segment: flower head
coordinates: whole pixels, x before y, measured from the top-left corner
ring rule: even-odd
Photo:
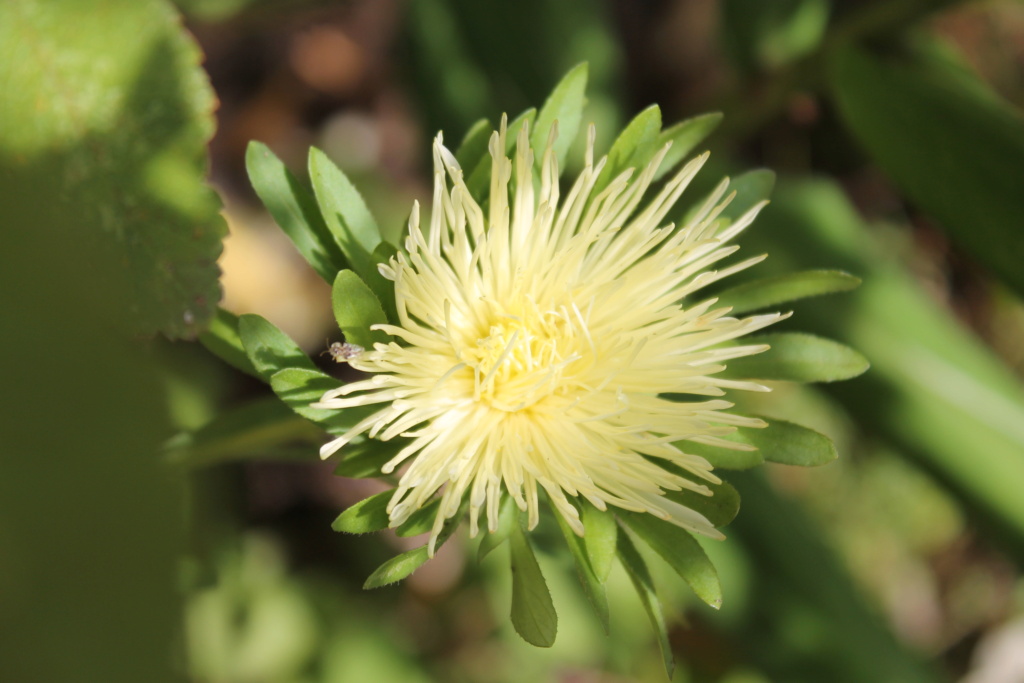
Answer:
[[[762,260],[760,255],[714,271],[712,266],[739,249],[727,243],[752,222],[762,204],[730,223],[718,217],[729,201],[726,180],[678,227],[664,220],[708,156],[690,161],[645,204],[645,195],[669,147],[662,148],[644,168],[625,171],[602,188],[594,189],[608,159],[593,160],[594,129],[590,128],[584,169],[564,197],[560,196],[554,125],[538,165],[524,125],[516,140],[514,161],[506,157],[506,120],[488,144],[493,163],[486,210],[473,199],[459,164],[437,136],[434,145],[434,195],[429,224],[421,229],[418,204],[413,207],[404,249],[379,271],[394,283],[398,321],[378,327],[397,338],[349,359],[352,366],[373,376],[329,391],[315,407],[341,409],[378,403],[381,408],[320,450],[325,458],[359,436],[387,440],[402,436],[409,441],[383,469],[384,474],[404,467],[387,511],[395,527],[441,492],[429,552],[443,525],[467,500],[471,534],[476,535],[482,513],[490,530],[495,530],[501,496],[510,495],[534,527],[539,519],[539,488],[577,534],[584,530],[572,497],[582,497],[601,510],[609,506],[652,514],[698,534],[722,536],[704,516],[664,496],[666,490],[690,489],[710,496],[710,489],[695,481],[719,482],[707,460],[687,452],[687,442],[743,448],[723,438],[738,426],[763,427],[762,421],[731,414],[725,390],[765,390],[757,384],[718,377],[728,360],[764,351],[766,346],[726,343],[781,319],[780,313],[736,319],[713,299],[696,296],[700,288]],[[693,475],[685,478],[665,469],[669,462]],[[690,400],[670,400],[665,394],[686,394]]]

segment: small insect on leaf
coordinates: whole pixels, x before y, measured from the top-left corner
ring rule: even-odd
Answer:
[[[334,342],[329,345],[327,350],[321,353],[321,355],[328,354],[337,363],[342,363],[347,362],[357,357],[364,352],[364,347],[346,342]]]

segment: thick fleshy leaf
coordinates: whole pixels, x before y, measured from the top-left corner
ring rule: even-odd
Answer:
[[[609,627],[609,608],[607,596],[602,580],[598,578],[589,558],[583,538],[577,536],[557,510],[552,509],[552,513],[557,521],[573,557],[577,576],[589,601],[607,634]]]
[[[363,586],[364,589],[372,589],[392,584],[404,579],[429,560],[428,546],[424,545],[396,556],[385,562],[368,577]],[[461,512],[446,521],[437,539],[436,548],[440,548],[450,537],[457,527],[462,516]]]
[[[531,546],[519,524],[513,526],[510,536],[512,583],[511,621],[519,635],[530,644],[540,647],[550,647],[554,643],[557,631],[557,617],[549,590]]]
[[[719,300],[718,305],[732,307],[731,315],[735,315],[777,306],[784,303],[805,298],[852,290],[860,284],[860,279],[842,271],[834,270],[813,270],[768,277],[755,280],[728,289],[717,295]]]
[[[1024,200],[1019,181],[1024,175],[1024,121],[1017,110],[1001,100],[965,70],[919,50],[913,59],[884,59],[863,49],[852,47],[837,52],[830,69],[833,89],[842,117],[869,154],[911,199],[939,222],[951,238],[994,272],[1020,295],[1024,295],[1024,240],[1020,239]],[[978,207],[984,207],[982,219]]]
[[[599,510],[586,500],[580,498],[581,520],[585,529],[585,535],[583,540],[590,563],[598,579],[602,583],[606,582],[611,570],[617,547],[618,526],[614,516],[610,511]]]
[[[762,418],[769,423],[767,427],[760,429],[743,429],[739,431],[739,438],[745,442],[757,447],[766,461],[783,464],[808,467],[822,465],[835,460],[838,456],[834,443],[827,437],[809,428],[786,421],[770,418]]]
[[[617,554],[632,582],[654,630],[662,656],[667,676],[671,681],[674,671],[674,658],[668,636],[668,632],[658,596],[648,567],[627,533],[619,533],[617,539]]]
[[[558,135],[554,145],[555,155],[558,161],[559,168],[563,168],[569,148],[574,140],[582,117],[582,110],[585,103],[585,90],[588,77],[588,65],[584,62],[571,69],[556,86],[538,113],[536,123],[531,133],[531,145],[534,150],[543,150],[546,145],[552,125],[557,121]],[[540,163],[541,159],[539,153],[535,162]]]
[[[332,530],[353,534],[364,534],[382,530],[388,528],[390,521],[389,516],[386,510],[388,504],[393,496],[393,491],[389,490],[374,495],[360,501],[349,507],[336,518],[332,525]]]
[[[493,160],[488,151],[483,155],[472,169],[463,169],[466,176],[467,187],[475,200],[482,205],[487,200],[489,193],[491,172]],[[532,125],[537,115],[536,109],[529,108],[507,124],[505,151],[506,155],[511,155],[516,147],[516,142],[520,131],[524,125]]]
[[[347,342],[358,345],[366,349],[371,349],[374,343],[386,343],[392,338],[383,331],[369,329],[373,325],[388,323],[379,300],[370,288],[352,270],[342,270],[336,276],[332,290],[332,306],[337,323],[344,334]]]
[[[336,273],[349,265],[327,226],[313,194],[290,172],[276,155],[263,143],[253,140],[248,146],[245,161],[250,182],[270,214],[295,245],[302,256],[325,281],[332,282]]]
[[[488,155],[488,143],[494,127],[488,119],[484,118],[478,120],[468,129],[455,153],[456,159],[464,172],[469,172],[476,168],[477,164]]]
[[[303,368],[315,371],[315,366],[311,360],[292,339],[267,320],[256,314],[247,314],[240,316],[238,324],[239,335],[248,357],[253,366],[262,378],[267,381],[276,372],[285,368]]]
[[[592,191],[592,196],[596,196],[603,189],[616,177],[628,168],[635,168],[634,178],[642,170],[657,149],[656,145],[661,128],[661,111],[657,105],[652,105],[638,114],[620,134],[613,144],[607,156],[608,160],[597,180]]]
[[[256,459],[310,459],[316,456],[309,447],[286,450],[281,446],[297,441],[311,442],[323,435],[321,430],[296,414],[275,397],[267,397],[220,414],[208,424],[193,432],[177,436],[165,445],[164,452],[169,462],[185,467],[203,467],[230,461]]]
[[[0,3],[0,180],[4,193],[5,225],[13,231],[9,214],[23,202],[32,209],[33,225],[16,228],[47,230],[56,237],[58,226],[67,226],[87,244],[99,246],[113,256],[109,261],[126,276],[124,317],[136,332],[189,339],[204,329],[213,316],[220,297],[218,259],[226,226],[217,194],[203,182],[207,172],[207,143],[213,133],[215,97],[200,63],[202,55],[171,4],[162,0],[113,0],[99,5],[71,0],[22,0]]]
[[[660,133],[655,144],[655,150],[659,149],[667,143],[673,143],[655,174],[653,179],[657,180],[675,168],[718,126],[722,119],[722,114],[715,112],[692,117],[671,126]]]
[[[511,496],[505,496],[501,503],[495,531],[483,533],[478,550],[478,562],[482,561],[489,553],[507,540],[513,529],[518,523],[518,516],[519,512]]]
[[[717,572],[701,546],[690,533],[679,527],[646,513],[637,513],[625,511],[617,511],[618,517],[668,563],[687,583],[701,600],[715,609],[720,608],[722,601],[722,591]]]
[[[801,382],[830,382],[854,378],[868,370],[870,364],[860,353],[840,343],[812,335],[800,333],[774,333],[743,338],[744,345],[768,344],[770,349],[762,353],[728,361],[726,370],[721,376],[744,378]]]
[[[310,404],[320,400],[324,393],[340,386],[338,380],[317,370],[312,370],[305,368],[287,368],[274,373],[270,378],[270,384],[275,393],[296,413],[316,423],[331,434],[342,434],[378,408],[374,406],[361,406],[340,410],[330,410],[310,407]]]
[[[206,330],[199,335],[198,339],[203,346],[217,357],[239,370],[254,377],[261,377],[247,355],[238,332],[239,320],[238,316],[218,306],[215,316]]]

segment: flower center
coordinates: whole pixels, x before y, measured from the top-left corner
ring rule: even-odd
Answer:
[[[573,364],[582,359],[587,339],[581,319],[573,320],[566,311],[539,311],[533,310],[521,315],[506,315],[492,320],[485,332],[463,349],[462,359],[474,374],[474,398],[487,403],[497,409],[512,412],[528,408],[553,393],[569,390],[567,379]]]

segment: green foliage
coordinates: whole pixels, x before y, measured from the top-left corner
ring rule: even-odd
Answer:
[[[223,308],[218,307],[214,317],[205,331],[199,335],[198,340],[204,347],[216,356],[238,370],[255,377],[260,376],[249,359],[241,340],[238,329],[239,325],[239,317]]]
[[[957,68],[920,50],[907,59],[885,59],[862,48],[850,47],[838,52],[831,65],[831,82],[837,103],[848,126],[878,165],[956,241],[1020,295],[1024,294],[1024,240],[1019,239],[1020,218],[1024,213],[1024,195],[1018,190],[1024,172],[1024,118],[985,89],[979,81]],[[983,219],[979,217],[979,207],[984,207]]]
[[[268,321],[258,315],[247,314],[239,317],[238,322],[239,335],[249,360],[261,378],[269,382],[272,375],[282,368],[302,368],[316,372],[315,366],[309,358],[294,341]]]
[[[516,630],[525,641],[538,647],[549,647],[554,644],[557,628],[557,617],[547,585],[528,539],[519,525],[514,525],[510,537],[510,550],[512,581],[512,594],[511,621]]]
[[[537,115],[536,123],[531,132],[531,146],[536,150],[543,150],[547,143],[552,125],[557,122],[558,136],[554,143],[555,155],[560,168],[564,167],[569,148],[576,136],[582,116],[588,72],[588,64],[584,62],[571,69],[554,88]],[[539,156],[534,161],[540,162]]]
[[[384,324],[388,322],[379,300],[368,286],[352,270],[343,270],[337,273],[332,290],[332,304],[335,318],[347,342],[361,346],[365,349],[372,349],[374,343],[387,343],[392,338],[387,333],[369,328],[374,325]]]
[[[675,663],[667,628],[661,606],[653,580],[646,564],[627,533],[620,533],[617,542],[617,553],[633,584],[655,632],[667,676],[671,680],[674,673]]]
[[[787,421],[767,418],[768,426],[762,429],[743,429],[740,438],[756,447],[767,461],[783,464],[807,467],[819,466],[830,462],[838,457],[835,446],[829,438],[813,430]]]
[[[655,149],[659,149],[671,141],[671,146],[665,156],[661,165],[653,177],[656,181],[680,164],[694,149],[701,142],[716,129],[722,119],[722,113],[709,113],[693,117],[677,123],[662,131],[658,137]]]
[[[507,540],[513,529],[518,523],[518,512],[514,500],[510,497],[505,497],[501,502],[498,519],[495,531],[483,534],[478,548],[478,561],[482,561],[489,553]]]
[[[810,53],[817,48],[825,34],[830,10],[830,0],[775,0],[771,3],[758,0],[725,0],[722,4],[722,32],[724,41],[738,64],[747,71],[771,70],[776,69]]]
[[[393,495],[393,491],[384,491],[362,500],[347,508],[332,524],[332,530],[354,534],[364,534],[382,530],[388,528],[390,521],[386,508]]]
[[[730,361],[722,376],[802,382],[830,382],[854,378],[868,370],[869,363],[861,354],[838,342],[803,333],[771,333],[743,338],[744,345],[766,344],[770,347],[764,352]]]
[[[636,169],[635,174],[639,173],[650,160],[657,149],[656,145],[662,124],[660,107],[652,105],[636,116],[618,136],[608,153],[608,161],[599,175],[592,191],[595,196],[620,174],[628,169]]]
[[[731,315],[736,315],[773,307],[799,299],[852,290],[860,284],[860,279],[841,271],[833,270],[813,270],[761,278],[726,290],[718,295],[719,305],[731,307]]]
[[[553,514],[565,539],[567,545],[573,557],[577,576],[587,598],[598,617],[606,634],[609,629],[609,606],[604,584],[604,579],[599,578],[591,561],[585,539],[576,534],[557,510],[552,509]]]
[[[590,565],[600,582],[606,582],[611,571],[617,547],[618,527],[613,514],[608,510],[603,511],[598,509],[585,499],[581,499],[579,503],[581,511],[581,520],[586,530],[583,540]]]
[[[214,97],[201,67],[199,50],[179,24],[175,11],[163,0],[113,0],[100,9],[74,0],[24,0],[0,5],[0,78],[5,94],[0,100],[0,183],[13,202],[36,196],[46,187],[46,196],[38,197],[33,224],[44,230],[65,223],[76,227],[67,237],[101,246],[126,273],[126,304],[132,328],[143,335],[162,332],[171,337],[190,337],[203,330],[214,313],[220,296],[216,261],[226,229],[216,194],[202,182],[206,172],[206,144],[212,134]]]

